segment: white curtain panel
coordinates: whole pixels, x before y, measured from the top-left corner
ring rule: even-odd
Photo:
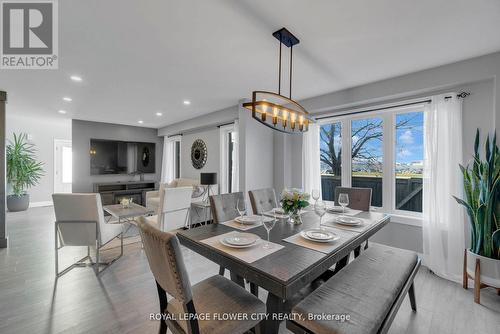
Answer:
[[[174,137],[170,137],[164,136],[164,142],[162,163],[161,182],[164,183],[169,183],[174,180],[175,176],[175,142],[180,140],[179,136]]]
[[[321,182],[320,159],[320,134],[319,136],[320,126],[317,124],[309,124],[309,130],[303,134],[302,155],[303,191],[310,193],[314,189],[319,190],[321,197]]]
[[[462,142],[462,104],[454,92],[451,98],[445,99],[444,95],[434,96],[425,113],[424,133],[425,143],[423,191],[423,240],[424,264],[436,274],[446,279],[460,282],[462,273],[464,242],[464,211],[451,196],[455,195],[462,196],[462,183],[459,165],[463,161]]]

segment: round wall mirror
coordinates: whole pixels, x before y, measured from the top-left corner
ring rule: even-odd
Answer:
[[[204,141],[200,139],[196,139],[192,145],[191,150],[191,156],[192,164],[194,168],[199,169],[203,168],[206,163],[207,157],[207,149],[206,145]]]

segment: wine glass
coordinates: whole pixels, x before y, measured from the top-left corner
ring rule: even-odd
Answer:
[[[349,203],[349,197],[347,193],[340,193],[339,195],[338,202],[342,207],[343,208],[342,212],[345,213],[345,208]]]
[[[275,226],[276,220],[275,218],[273,219],[261,215],[261,220],[267,232],[267,242],[265,243],[264,244],[262,248],[266,249],[270,249],[274,247],[273,246],[270,242],[270,230]]]
[[[236,209],[238,212],[240,216],[240,223],[243,225],[241,218],[245,215],[246,211],[246,207],[244,199],[242,202],[238,197],[236,205]]]
[[[317,189],[313,189],[311,193],[312,198],[317,202],[319,200],[320,196],[320,191]]]
[[[322,219],[323,217],[326,213],[326,206],[324,202],[322,201],[317,201],[314,206],[314,210],[317,215],[319,216],[320,220],[319,228],[322,229],[323,229],[322,224]]]

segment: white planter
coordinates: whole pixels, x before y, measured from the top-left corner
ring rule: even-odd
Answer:
[[[467,249],[467,273],[470,277],[475,279],[476,260],[479,259],[480,265],[480,283],[482,283],[495,288],[500,288],[500,260],[498,260],[481,256],[474,253]]]

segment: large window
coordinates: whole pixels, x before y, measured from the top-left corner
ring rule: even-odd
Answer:
[[[341,116],[321,124],[320,137],[321,181],[323,199],[335,201],[334,194],[335,188],[341,185],[345,187],[360,187],[372,189],[372,206],[376,207],[385,212],[422,212],[422,202],[423,135],[424,119],[423,106],[415,106],[370,113]],[[351,154],[342,154],[342,149],[349,150]]]

